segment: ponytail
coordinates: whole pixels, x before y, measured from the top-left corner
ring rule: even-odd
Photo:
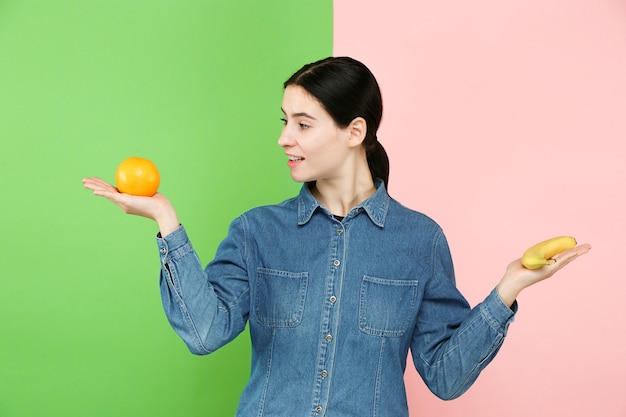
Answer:
[[[366,153],[368,165],[373,179],[379,178],[383,180],[386,189],[388,190],[388,183],[390,167],[389,166],[389,158],[382,144],[375,138],[374,146],[368,149]]]

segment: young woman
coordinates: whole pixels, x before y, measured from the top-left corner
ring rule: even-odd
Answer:
[[[209,354],[235,338],[249,322],[252,345],[252,373],[240,401],[237,416],[393,416],[409,416],[403,378],[409,350],[415,367],[433,393],[447,400],[463,394],[498,352],[516,310],[515,299],[523,289],[550,276],[591,248],[584,244],[555,256],[557,262],[534,271],[523,268],[519,259],[510,263],[502,279],[482,303],[472,309],[456,288],[452,262],[444,233],[433,220],[396,202],[386,192],[389,171],[387,155],[375,136],[382,116],[382,100],[377,81],[365,65],[348,57],[328,58],[305,66],[286,81],[282,106],[284,126],[278,142],[284,150],[293,180],[304,183],[298,196],[276,205],[255,208],[234,219],[212,262],[203,268],[172,205],[164,196],[138,197],[119,193],[113,186],[97,178],[84,179],[85,187],[117,204],[123,211],[155,220],[160,230],[157,240],[162,266],[160,284],[164,310],[172,326],[194,354]]]

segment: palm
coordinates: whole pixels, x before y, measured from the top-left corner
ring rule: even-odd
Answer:
[[[151,197],[137,196],[121,193],[112,185],[101,179],[93,177],[82,180],[85,188],[91,189],[95,195],[104,197],[118,206],[124,213],[136,215],[149,218],[155,220],[160,208],[165,204],[170,204],[164,195],[157,193]]]
[[[504,302],[510,306],[522,290],[534,284],[549,278],[571,262],[589,251],[592,247],[586,243],[552,256],[555,262],[534,270],[528,269],[523,266],[520,259],[515,260],[509,264],[503,277],[498,286],[498,291]]]

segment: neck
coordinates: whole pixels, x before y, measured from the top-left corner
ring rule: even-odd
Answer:
[[[311,190],[314,197],[326,208],[334,215],[345,217],[351,209],[357,206],[376,192],[375,186],[368,169],[367,175],[355,176],[354,178],[346,180],[318,180],[315,185]]]

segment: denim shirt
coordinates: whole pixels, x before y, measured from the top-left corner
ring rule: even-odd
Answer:
[[[163,305],[169,322],[194,354],[209,354],[233,339],[249,325],[252,347],[251,375],[242,395],[236,415],[242,417],[358,416],[395,417],[409,416],[403,376],[409,351],[415,367],[431,391],[442,399],[453,399],[466,391],[499,350],[517,307],[507,308],[494,289],[484,301],[472,309],[456,287],[452,262],[447,242],[441,228],[427,216],[406,208],[390,197],[381,182],[377,181],[377,191],[339,221],[315,199],[305,184],[298,196],[276,205],[253,208],[233,221],[212,262],[203,267],[182,226],[164,238],[157,237],[162,266],[160,283]]]

